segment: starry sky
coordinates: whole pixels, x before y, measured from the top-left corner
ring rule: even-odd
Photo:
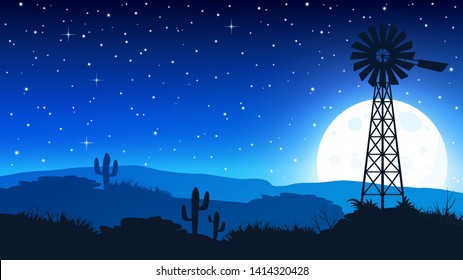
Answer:
[[[414,67],[408,77],[392,88],[394,97],[419,109],[431,119],[440,131],[446,145],[449,162],[448,185],[459,187],[462,169],[463,136],[461,128],[462,84],[461,74],[463,41],[462,3],[456,0],[396,1],[195,1],[153,1],[7,1],[0,2],[0,122],[2,129],[0,140],[0,175],[30,171],[92,166],[94,157],[102,158],[106,151],[122,165],[137,165],[176,172],[201,173],[238,178],[261,178],[277,185],[317,181],[317,150],[324,132],[337,115],[352,105],[371,98],[374,89],[354,72],[349,57],[358,34],[371,26],[395,24],[413,42],[417,58],[446,62],[450,64],[442,74]]]

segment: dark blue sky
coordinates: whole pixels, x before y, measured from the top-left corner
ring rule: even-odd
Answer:
[[[3,130],[0,140],[0,175],[28,171],[91,166],[94,158],[107,152],[122,165],[142,165],[163,170],[192,173],[203,173],[240,178],[262,178],[276,184],[317,181],[316,161],[318,145],[328,125],[340,113],[352,105],[371,98],[373,89],[366,81],[362,82],[352,69],[351,46],[357,39],[357,35],[371,25],[393,24],[407,33],[407,39],[413,40],[416,57],[450,63],[443,74],[413,67],[408,77],[392,88],[395,98],[418,108],[432,120],[443,136],[449,159],[448,184],[458,188],[463,165],[461,160],[463,135],[460,128],[462,99],[461,52],[463,47],[462,4],[458,1],[364,1],[1,1],[0,6],[0,122]],[[84,146],[85,139],[92,143]]]

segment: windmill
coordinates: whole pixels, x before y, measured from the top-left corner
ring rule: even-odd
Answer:
[[[397,75],[401,80],[408,77],[404,70],[410,70],[415,66],[441,72],[446,68],[448,64],[414,58],[415,52],[410,51],[412,47],[412,41],[405,42],[406,36],[403,31],[399,33],[397,28],[392,24],[388,31],[386,25],[380,24],[379,33],[375,27],[368,27],[369,36],[365,31],[359,34],[360,42],[355,42],[351,47],[357,51],[352,52],[350,59],[357,60],[354,64],[354,71],[361,70],[359,74],[362,81],[369,77],[368,82],[374,89],[370,123],[361,197],[362,203],[366,196],[380,196],[381,202],[381,209],[384,209],[385,195],[391,195],[401,196],[404,200],[404,193],[394,111],[391,85],[398,85]]]

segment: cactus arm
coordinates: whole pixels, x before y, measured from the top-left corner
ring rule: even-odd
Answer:
[[[184,205],[182,205],[182,219],[186,221],[192,221],[192,218],[189,218],[187,215],[186,210],[186,206]]]
[[[94,170],[97,175],[102,175],[102,173],[99,166],[99,162],[98,158],[95,158],[94,163]]]
[[[208,221],[211,223],[215,222],[214,221],[213,219],[212,221],[211,215],[208,215]]]
[[[199,208],[199,210],[206,210],[208,208],[209,204],[209,192],[206,192],[204,196],[203,202],[202,204]]]
[[[112,173],[108,176],[111,177],[113,177],[117,175],[118,171],[118,164],[117,160],[114,160]]]
[[[220,229],[218,229],[218,232],[223,232],[225,229],[225,222],[222,222]]]

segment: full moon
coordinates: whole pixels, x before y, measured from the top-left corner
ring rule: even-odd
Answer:
[[[402,175],[404,187],[445,188],[447,172],[447,154],[443,140],[437,128],[427,116],[416,108],[403,102],[394,100],[394,108]],[[372,100],[359,103],[347,109],[337,116],[324,133],[318,150],[317,163],[318,178],[320,182],[345,180],[354,181],[362,181],[364,173]]]

